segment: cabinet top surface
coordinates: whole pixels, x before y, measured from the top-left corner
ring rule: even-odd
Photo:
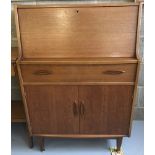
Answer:
[[[25,59],[31,59],[36,58],[40,59],[61,58],[92,58],[117,57],[121,57],[136,58],[137,27],[138,28],[139,5],[136,3],[125,3],[108,4],[104,4],[92,5],[74,5],[52,6],[16,6],[16,21],[18,37],[19,44],[20,50],[19,55]]]
[[[38,5],[28,5],[16,4],[18,5],[14,4],[14,6],[17,8],[28,8],[26,9],[33,8],[50,8],[54,7],[63,8],[67,8],[82,7],[101,7],[118,6],[122,7],[123,6],[139,6],[139,3],[133,2],[135,3],[131,2],[115,2],[111,3],[105,2],[91,3],[91,1],[86,3],[81,2],[83,3],[67,3],[69,2],[65,3],[50,4]]]

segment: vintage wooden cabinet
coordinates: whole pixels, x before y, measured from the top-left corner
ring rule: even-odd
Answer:
[[[82,138],[115,138],[117,141],[117,149],[120,150],[123,137],[130,136],[135,96],[136,96],[136,91],[140,59],[139,58],[139,35],[140,27],[141,5],[137,3],[130,3],[106,4],[96,4],[45,6],[16,6],[15,12],[16,18],[16,25],[18,34],[19,52],[19,56],[17,61],[17,65],[27,121],[30,135],[40,137],[40,149],[44,149],[43,141],[45,137],[59,137]]]

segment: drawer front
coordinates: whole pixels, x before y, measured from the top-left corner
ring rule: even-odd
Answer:
[[[45,65],[27,64],[23,64],[25,65],[21,65],[21,71],[24,83],[25,82],[134,82],[135,80],[136,71],[137,65],[135,64],[130,64],[104,65]]]

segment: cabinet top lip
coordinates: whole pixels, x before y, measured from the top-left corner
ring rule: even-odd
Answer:
[[[127,3],[123,2],[112,3],[108,3],[104,2],[106,3],[76,3],[78,4],[74,3],[76,4],[71,3],[61,4],[43,4],[31,5],[33,4],[29,5],[15,4],[14,3],[14,7],[18,9],[24,8],[22,9],[37,8],[71,8],[82,7],[80,8],[85,7],[83,8],[90,7],[117,7],[132,6],[136,6],[141,5],[137,2],[125,2]]]
[[[66,58],[68,59],[62,58],[64,59],[26,59],[22,60],[18,59],[17,62],[19,64],[45,64],[43,65],[47,64],[60,65],[66,65],[64,64],[69,65],[94,65],[111,64],[137,64],[138,62],[142,62],[139,59],[135,58],[90,58],[82,59],[78,59]]]

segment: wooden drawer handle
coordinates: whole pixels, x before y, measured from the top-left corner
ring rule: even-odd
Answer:
[[[36,71],[32,74],[39,75],[49,75],[53,73],[47,70],[39,70],[37,71]]]
[[[73,106],[73,112],[74,116],[78,115],[78,107],[77,103],[78,105],[77,101],[74,101]]]
[[[121,71],[117,70],[116,71],[112,70],[107,70],[109,71],[104,71],[103,74],[116,75],[125,73],[125,71]]]
[[[82,117],[85,113],[85,110],[84,101],[81,101],[80,106],[80,114]]]

